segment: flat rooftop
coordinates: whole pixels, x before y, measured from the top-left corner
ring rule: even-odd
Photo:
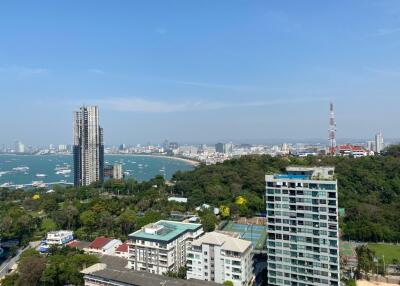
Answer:
[[[304,167],[292,166],[286,168],[286,173],[281,174],[269,175],[265,176],[269,179],[288,180],[334,180],[334,167]]]
[[[220,285],[213,282],[204,281],[191,279],[187,280],[172,278],[166,276],[153,274],[148,272],[137,271],[126,268],[126,259],[115,257],[103,256],[100,263],[91,266],[83,270],[84,278],[89,279],[94,279],[98,281],[103,281],[108,283],[111,281],[122,285],[143,286],[153,286],[157,285],[170,286],[215,286]]]
[[[161,220],[153,224],[147,225],[140,230],[133,233],[128,236],[130,240],[137,239],[153,241],[161,241],[167,243],[182,235],[187,232],[194,232],[202,228],[202,224],[185,223],[170,221]]]

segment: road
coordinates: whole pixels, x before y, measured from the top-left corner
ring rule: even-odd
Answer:
[[[0,279],[7,275],[8,273],[19,259],[20,255],[26,250],[33,247],[37,247],[37,246],[39,242],[30,242],[28,246],[22,249],[18,249],[17,251],[17,255],[11,258],[9,258],[0,265]]]

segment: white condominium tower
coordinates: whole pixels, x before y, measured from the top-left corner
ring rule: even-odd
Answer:
[[[303,167],[288,167],[285,174],[266,175],[267,236],[268,259],[268,285],[313,286],[339,285],[340,281],[339,255],[338,210],[338,203],[337,182],[334,177],[334,168],[326,167],[307,168]]]
[[[375,149],[374,151],[379,154],[380,153],[383,151],[384,147],[384,139],[382,133],[379,133],[375,135]]]
[[[74,130],[73,128],[74,136],[73,148],[74,164],[74,183],[77,187],[90,185],[92,183],[98,181],[102,181],[104,176],[104,156],[103,131],[99,124],[99,112],[97,106],[82,106],[79,111],[74,112]]]

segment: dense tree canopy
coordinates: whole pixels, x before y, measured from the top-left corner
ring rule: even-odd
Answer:
[[[223,163],[209,166],[202,165],[190,172],[177,172],[172,179],[176,182],[176,191],[188,197],[190,205],[194,206],[204,203],[210,203],[216,205],[223,205],[229,207],[231,215],[239,215],[250,216],[255,213],[264,211],[265,173],[283,172],[285,168],[290,165],[319,166],[335,166],[339,190],[339,207],[345,208],[346,214],[341,223],[341,228],[344,238],[362,241],[400,241],[400,157],[399,146],[392,146],[386,151],[384,156],[357,158],[331,157],[309,157],[305,158],[289,157],[247,156],[227,161]],[[239,195],[246,199],[246,204],[238,205],[236,200]]]
[[[145,225],[157,220],[171,217],[171,212],[182,213],[189,211],[193,213],[196,207],[206,203],[221,210],[223,219],[239,216],[251,216],[265,211],[265,173],[283,172],[288,165],[323,166],[327,165],[336,167],[336,175],[339,187],[339,206],[345,208],[346,214],[341,220],[341,230],[344,238],[363,241],[400,241],[400,163],[399,146],[392,146],[386,150],[382,156],[359,158],[327,157],[316,157],[300,158],[296,157],[246,156],[210,166],[201,165],[189,172],[177,172],[171,180],[173,184],[166,185],[163,177],[158,176],[151,180],[139,183],[131,179],[123,181],[111,180],[83,188],[65,188],[55,187],[55,192],[49,193],[40,189],[28,191],[3,189],[0,193],[0,231],[3,239],[14,238],[20,239],[23,245],[32,240],[41,240],[47,231],[54,229],[73,229],[77,237],[84,240],[91,240],[100,235],[111,236],[126,239],[128,234]],[[179,194],[188,198],[188,204],[167,201],[168,196]],[[203,215],[204,225],[211,230],[213,223],[217,223],[215,216]],[[36,193],[40,198],[33,198]]]

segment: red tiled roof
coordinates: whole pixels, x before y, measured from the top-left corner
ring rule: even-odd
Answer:
[[[75,241],[72,241],[68,243],[67,242],[67,246],[72,247],[70,248],[74,248],[78,247],[79,243],[77,240],[73,240]]]
[[[116,250],[118,252],[128,252],[128,244],[126,243],[124,243],[120,245]]]
[[[97,249],[101,249],[103,247],[113,239],[108,238],[101,236],[103,237],[97,237],[94,241],[90,243],[89,248]]]
[[[347,150],[352,151],[361,151],[366,152],[366,151],[362,146],[348,145],[340,145],[339,147],[338,145],[338,150],[343,151]]]

